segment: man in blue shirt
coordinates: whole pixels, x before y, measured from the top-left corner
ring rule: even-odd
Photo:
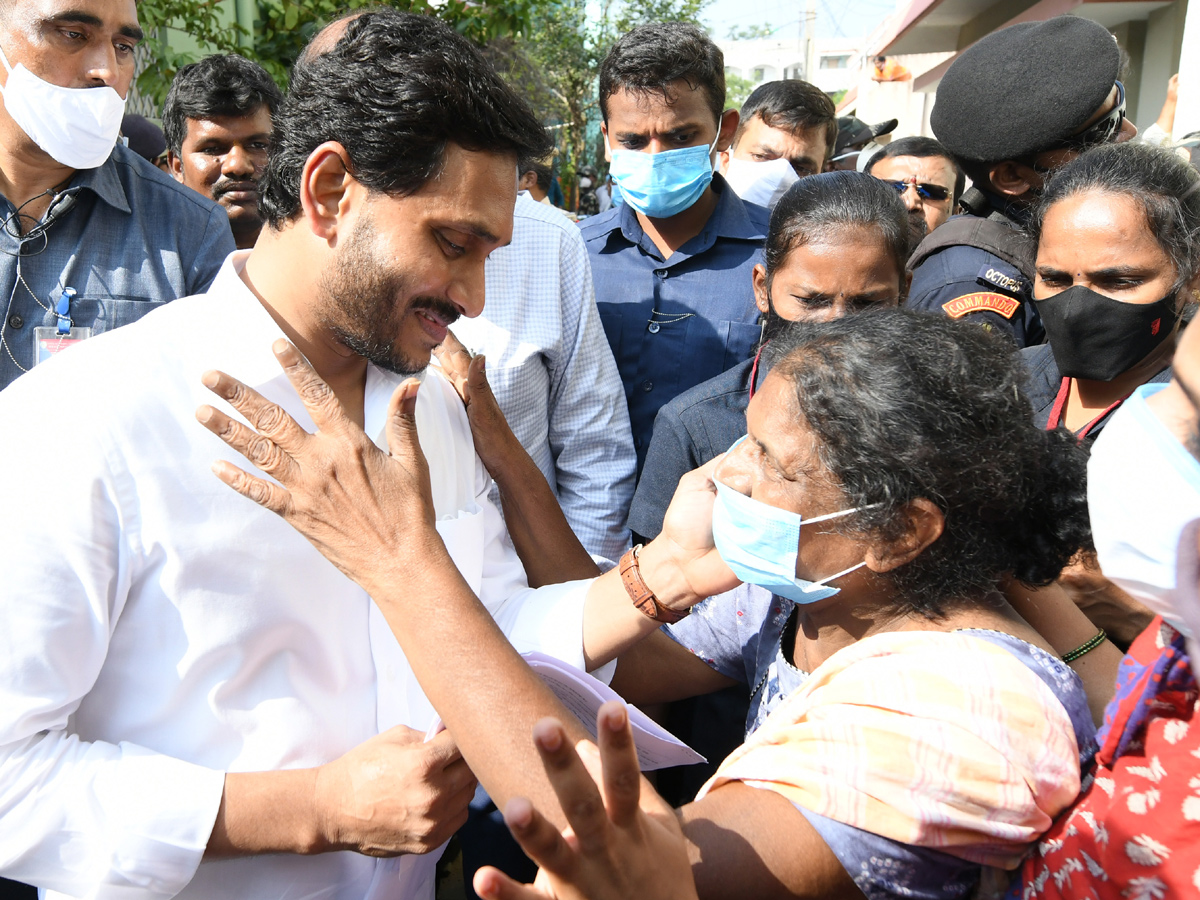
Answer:
[[[0,299],[0,389],[45,357],[81,338],[132,322],[161,303],[206,289],[234,245],[227,217],[216,205],[173,181],[150,163],[116,143],[126,96],[135,71],[133,51],[141,37],[134,0],[41,0],[35,3],[0,2],[0,49],[3,53],[3,104],[0,108],[0,193],[3,204],[3,225],[0,229]],[[54,339],[38,340],[37,327],[49,327]]]
[[[640,472],[658,409],[677,395],[750,357],[761,333],[750,274],[760,258],[768,217],[764,208],[744,203],[712,169],[716,154],[729,146],[739,123],[737,110],[725,110],[724,55],[700,29],[683,23],[661,23],[642,26],[619,39],[601,65],[600,102],[611,175],[624,200],[620,206],[586,220],[581,226],[591,260],[600,315],[625,387]]]

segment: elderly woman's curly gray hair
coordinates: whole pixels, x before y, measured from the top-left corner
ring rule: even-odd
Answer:
[[[913,560],[889,573],[903,606],[936,618],[951,604],[979,602],[1008,575],[1030,585],[1050,584],[1079,549],[1091,546],[1085,488],[1086,452],[1064,431],[1044,431],[1033,424],[1030,405],[1020,388],[1024,375],[1008,341],[971,324],[904,310],[871,311],[822,324],[795,324],[769,347],[770,376],[787,379],[796,413],[816,438],[820,459],[841,485],[846,507],[860,510],[845,521],[844,531],[894,540],[909,528],[909,503],[922,497],[937,505],[946,521],[942,535]]]

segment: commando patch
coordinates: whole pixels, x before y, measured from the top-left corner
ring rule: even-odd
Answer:
[[[989,292],[979,292],[961,296],[942,305],[943,309],[949,317],[957,319],[971,313],[980,312],[994,312],[1010,320],[1021,305],[1020,301],[1011,297]]]

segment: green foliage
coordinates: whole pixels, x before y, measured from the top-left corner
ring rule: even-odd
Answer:
[[[343,12],[377,4],[380,0],[257,0],[253,35],[234,22],[230,0],[139,0],[139,19],[148,36],[145,46],[147,61],[138,80],[139,92],[161,104],[178,68],[211,52],[238,52],[263,65],[281,87],[285,87],[291,66],[314,33]],[[388,5],[411,12],[438,16],[477,44],[528,32],[538,11],[550,6],[554,0],[451,0],[435,5],[428,0],[383,0]],[[180,33],[191,38],[200,49],[179,49]]]
[[[740,28],[735,24],[730,27],[727,34],[727,38],[733,40],[750,40],[770,37],[773,32],[772,28],[769,24],[765,23],[759,25],[752,25],[745,28]]]
[[[726,106],[732,108],[740,108],[745,102],[755,87],[755,82],[726,72]]]
[[[138,53],[147,60],[137,80],[138,92],[161,104],[174,77],[179,68],[200,58],[198,53],[171,48],[168,27],[191,36],[211,48],[207,52],[235,52],[239,50],[239,42],[246,32],[233,23],[220,0],[140,0],[138,7],[139,21],[147,36]]]

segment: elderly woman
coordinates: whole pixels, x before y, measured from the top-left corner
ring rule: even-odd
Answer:
[[[994,590],[1001,578],[1047,584],[1086,537],[1082,453],[1070,436],[1033,427],[1008,345],[978,329],[932,317],[891,310],[807,327],[786,346],[747,410],[748,436],[726,455],[683,479],[659,539],[623,558],[621,568],[586,583],[584,646],[590,667],[620,656],[664,621],[677,620],[700,600],[743,581],[749,586],[728,608],[733,618],[760,617],[742,636],[745,672],[775,674],[774,707],[750,740],[729,758],[697,800],[674,815],[630,812],[623,823],[641,836],[606,857],[630,862],[605,870],[618,880],[646,872],[645,881],[582,885],[584,895],[744,897],[968,896],[990,870],[1009,871],[1080,789],[1080,760],[1092,751],[1093,730],[1081,684],[1041,637]],[[283,427],[271,405],[224,375],[213,388],[281,436],[267,466],[283,489],[226,467],[217,472],[237,490],[281,513],[371,594],[469,763],[498,804],[528,793],[561,824],[564,819],[529,760],[530,716],[562,709],[517,656],[454,570],[434,528],[412,414],[416,386],[407,381],[396,394],[388,457],[352,427],[292,349],[282,357],[323,432],[311,436]],[[541,729],[540,748],[551,755],[549,779],[559,783],[571,760],[555,761],[582,732],[571,724]],[[214,413],[206,424],[237,448],[266,440]],[[521,839],[544,822],[518,803],[508,811]],[[489,897],[515,888],[486,871],[475,882]],[[604,783],[615,807],[637,782],[619,776]],[[587,880],[601,870],[581,864],[571,878]],[[618,712],[608,715],[606,736],[624,724]],[[575,818],[585,809],[568,797],[563,807]],[[576,828],[581,850],[592,850],[589,833]],[[655,808],[647,787],[642,805]]]

